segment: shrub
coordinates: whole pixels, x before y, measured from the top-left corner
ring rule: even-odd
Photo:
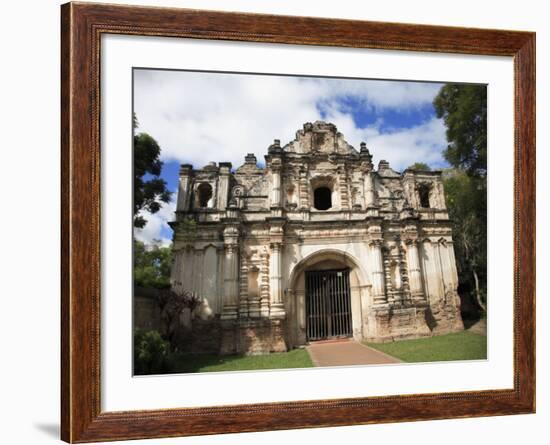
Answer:
[[[134,373],[138,375],[153,374],[158,374],[168,372],[170,367],[170,349],[169,342],[163,339],[158,331],[148,331],[136,329],[134,333]]]

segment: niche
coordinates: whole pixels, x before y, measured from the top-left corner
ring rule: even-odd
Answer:
[[[258,284],[259,271],[257,267],[252,267],[248,272],[248,297],[251,298],[255,298],[259,297],[259,282]]]
[[[332,206],[332,192],[329,187],[324,186],[320,186],[322,187],[317,187],[314,191],[314,207],[318,210],[329,210]]]
[[[418,187],[418,193],[420,202],[420,206],[423,208],[430,208],[430,196],[431,184],[421,183]]]
[[[205,208],[209,207],[209,202],[213,195],[213,193],[211,185],[207,183],[201,183],[197,188],[197,203],[199,208]]]

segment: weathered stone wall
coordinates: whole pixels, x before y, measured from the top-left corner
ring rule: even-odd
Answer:
[[[214,318],[210,320],[202,320],[199,318],[194,318],[187,327],[181,326],[176,335],[176,341],[180,350],[184,352],[199,354],[216,354],[220,352],[222,331],[219,318]]]
[[[264,167],[260,168],[254,154],[245,156],[245,163],[234,171],[229,163],[211,163],[199,170],[187,165],[181,166],[174,240],[175,259],[172,280],[202,297],[219,322],[219,330],[214,329],[214,338],[220,338],[219,348],[222,353],[261,353],[299,346],[307,342],[304,273],[322,267],[345,267],[350,269],[353,335],[357,340],[387,341],[433,335],[462,329],[458,283],[451,230],[440,172],[408,170],[396,173],[384,159],[375,170],[367,145],[361,142],[359,151],[346,142],[333,124],[323,122],[307,123],[297,132],[294,140],[283,146],[276,140],[268,147]],[[324,188],[328,209],[315,209],[315,193],[318,188]],[[196,223],[196,231],[185,230],[185,219]],[[211,195],[201,197],[201,190],[207,189]]]
[[[134,329],[151,330],[156,330],[161,332],[162,326],[161,313],[155,298],[149,293],[141,291],[140,294],[138,290],[134,296],[133,306],[134,312]]]
[[[221,342],[220,353],[225,355],[232,354],[257,355],[266,353],[287,351],[288,347],[285,340],[285,324],[284,320],[259,319],[247,319],[249,320],[229,321],[221,322]]]

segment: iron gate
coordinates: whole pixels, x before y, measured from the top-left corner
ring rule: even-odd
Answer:
[[[306,300],[307,340],[318,340],[336,337],[347,337],[352,335],[351,303],[350,299],[349,268],[340,270],[316,271],[306,271]]]

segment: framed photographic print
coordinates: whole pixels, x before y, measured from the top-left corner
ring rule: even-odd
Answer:
[[[534,33],[145,7],[67,3],[62,8],[62,440],[83,442],[527,413],[535,410],[534,230],[535,218],[535,41]]]

